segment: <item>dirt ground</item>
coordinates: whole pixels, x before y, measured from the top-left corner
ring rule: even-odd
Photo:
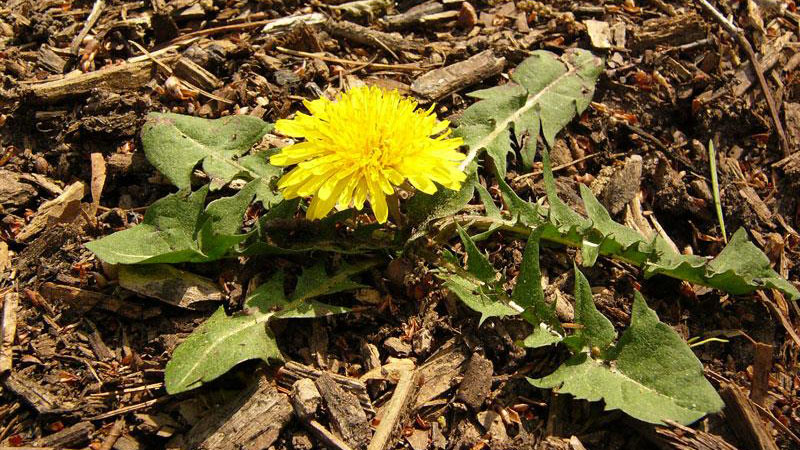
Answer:
[[[590,108],[559,134],[551,154],[562,199],[579,209],[578,183],[589,183],[620,222],[633,223],[637,212],[669,236],[680,251],[715,256],[724,245],[714,208],[707,144],[712,139],[719,154],[720,198],[728,232],[744,227],[782,275],[797,284],[800,243],[800,85],[799,20],[793,0],[718,1],[714,6],[733,21],[758,58],[766,86],[756,76],[744,45],[696,2],[637,0],[585,2],[490,1],[276,0],[6,0],[0,3],[0,295],[5,301],[3,329],[17,328],[1,345],[12,361],[0,383],[0,447],[117,449],[210,448],[286,449],[345,448],[320,438],[312,425],[279,408],[299,370],[358,378],[377,366],[406,358],[428,371],[419,382],[421,398],[388,448],[435,449],[785,449],[800,448],[800,378],[798,368],[800,309],[776,292],[736,297],[663,277],[646,280],[637,268],[604,259],[587,271],[598,307],[620,330],[629,323],[633,290],[640,289],[661,318],[686,338],[712,339],[693,348],[713,385],[726,393],[726,409],[689,427],[648,425],[596,404],[533,388],[524,377],[548,374],[566,355],[554,349],[526,350],[514,344],[529,332],[520,320],[488,321],[479,327],[478,316],[447,293],[425,263],[406,256],[374,269],[362,279],[371,288],[333,300],[358,310],[349,315],[276,324],[273,328],[286,359],[301,365],[281,369],[250,361],[200,389],[172,396],[163,389],[164,367],[174,347],[221,302],[190,310],[119,288],[115,268],[99,262],[82,244],[139,222],[148,204],[175,190],[144,158],[138,133],[148,111],[169,111],[209,118],[247,113],[271,122],[303,110],[302,101],[368,83],[414,95],[453,122],[472,101],[465,93],[508,82],[508,73],[533,50],[590,49],[607,60]],[[219,284],[230,310],[240,308],[242,289],[260,271],[280,265],[295,274],[309,256],[252,258],[182,266]],[[542,252],[548,297],[566,300],[561,319],[570,322],[573,251],[552,246]],[[372,426],[398,386],[393,380],[352,381]],[[482,244],[494,265],[513,279],[521,260],[523,244],[498,233]],[[540,162],[530,172],[511,159],[507,180],[523,199],[544,197]],[[422,74],[468,60],[444,87],[425,84]],[[330,431],[349,419],[329,410],[315,424]],[[262,145],[277,145],[281,138],[270,135]],[[765,94],[774,101],[779,128]]]

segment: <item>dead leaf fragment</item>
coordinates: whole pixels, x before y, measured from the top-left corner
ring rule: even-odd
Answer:
[[[95,207],[99,205],[106,178],[106,163],[101,153],[92,153],[91,156],[91,186],[90,186],[93,203]]]
[[[607,22],[590,19],[583,21],[587,28],[587,32],[590,38],[593,47],[600,49],[607,49],[612,47],[611,38],[611,28]]]
[[[196,309],[197,303],[212,301],[221,301],[224,297],[222,292],[217,285],[208,279],[185,271],[180,270],[166,264],[133,266],[123,265],[119,266],[119,282],[120,286],[143,296],[154,298],[179,307],[189,309]]]

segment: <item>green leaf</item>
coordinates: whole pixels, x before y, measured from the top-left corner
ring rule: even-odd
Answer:
[[[502,178],[498,178],[497,180],[504,201],[512,216],[512,221],[529,227],[532,229],[540,226],[546,224],[547,210],[537,204],[528,202],[520,198],[516,193]]]
[[[86,244],[86,247],[107,263],[116,264],[198,262],[207,260],[196,239],[196,231],[199,227],[208,188],[205,187],[193,193],[187,190],[172,194],[156,201],[148,208],[141,223],[133,227],[110,235]]]
[[[244,115],[237,115],[214,119],[206,119],[170,113],[150,113],[142,130],[141,137],[145,153],[149,161],[176,186],[183,189],[191,186],[191,174],[197,164],[202,162],[202,167],[211,179],[211,188],[216,189],[226,184],[241,173],[249,173],[252,179],[259,177],[237,159],[243,155],[268,132],[272,130],[272,125],[252,116]]]
[[[557,335],[563,336],[563,330],[555,312],[555,304],[551,305],[546,302],[541,282],[541,274],[539,258],[539,247],[542,229],[538,227],[529,235],[520,269],[512,295],[512,301],[524,309],[522,316],[525,320],[535,326],[543,323],[550,330]],[[540,331],[536,328],[535,332]]]
[[[475,188],[479,195],[480,200],[484,205],[487,218],[488,217],[499,219],[501,218],[501,213],[500,209],[496,206],[490,194],[486,188],[480,183],[476,183]]]
[[[176,348],[165,370],[165,381],[167,392],[173,394],[196,388],[220,376],[241,362],[253,359],[260,359],[268,363],[272,360],[283,360],[269,325],[270,321],[276,319],[311,318],[349,312],[348,308],[324,304],[311,298],[361,287],[362,285],[349,281],[349,277],[374,265],[375,261],[368,261],[353,265],[344,265],[341,270],[332,275],[327,275],[321,263],[303,271],[299,278],[294,294],[288,300],[284,293],[284,273],[278,272],[247,296],[242,312],[227,316],[222,306]]]
[[[377,264],[377,260],[367,260],[356,264],[344,264],[334,275],[328,275],[325,270],[324,264],[319,263],[306,270],[299,276],[295,291],[291,298],[292,302],[307,300],[311,298],[335,293],[343,291],[365,287],[364,285],[351,281],[349,277],[373,267]]]
[[[243,311],[230,316],[226,315],[223,307],[219,308],[208,320],[195,329],[191,335],[174,350],[172,357],[165,368],[165,384],[168,393],[173,394],[196,388],[224,374],[237,364],[252,359],[261,359],[266,362],[283,359],[273,335],[266,323],[274,316],[276,310],[287,304],[283,291],[283,274],[279,272],[247,298]]]
[[[747,294],[760,287],[777,289],[787,294],[793,299],[800,299],[800,293],[795,286],[772,269],[769,260],[766,255],[748,240],[746,231],[741,228],[734,233],[726,247],[708,264],[709,277],[711,285],[724,286],[726,291],[735,294]]]
[[[591,288],[585,276],[577,267],[574,267],[575,279],[574,295],[576,303],[575,310],[575,323],[582,325],[571,337],[577,345],[571,344],[574,352],[596,348],[603,351],[612,345],[617,335],[613,324],[603,315],[597,309],[594,303]]]
[[[281,168],[269,164],[268,159],[273,152],[268,151],[255,154],[250,154],[239,159],[238,163],[245,168],[249,177],[256,186],[255,192],[256,200],[260,201],[265,209],[269,210],[273,206],[284,200],[277,188],[277,179],[281,176],[283,172]]]
[[[486,216],[495,219],[502,219],[501,211],[494,203],[492,198],[487,189],[479,183],[475,183],[475,188],[479,195],[480,200],[484,204]],[[489,226],[489,228],[485,231],[472,236],[473,241],[476,242],[482,241],[490,236],[503,225],[498,221]]]
[[[746,295],[759,289],[772,288],[779,290],[792,300],[800,300],[800,291],[771,268],[769,258],[747,239],[746,232],[742,230],[737,231],[723,251],[713,260],[695,255],[684,255],[675,251],[662,236],[657,235],[651,240],[647,240],[636,231],[612,220],[610,215],[586,186],[579,186],[589,221],[580,217],[556,197],[553,186],[547,187],[551,209],[523,200],[501,179],[497,180],[507,206],[512,215],[511,220],[496,219],[496,229],[504,228],[517,234],[528,233],[537,228],[543,227],[541,239],[582,249],[584,264],[588,266],[593,264],[598,255],[605,255],[641,267],[644,271],[645,278],[660,274],[697,284],[712,287],[736,295]],[[546,186],[551,184],[549,164],[545,164],[545,176]],[[520,225],[529,228],[527,232],[520,230]]]
[[[543,177],[547,198],[550,205],[549,212],[549,220],[551,225],[555,227],[558,233],[565,236],[569,239],[575,240],[582,236],[591,225],[591,221],[584,218],[574,211],[561,200],[557,194],[554,176],[552,170],[548,150],[542,151],[543,163]]]
[[[455,134],[462,137],[470,150],[467,160],[471,160],[478,152],[485,150],[489,153],[500,175],[505,176],[507,154],[511,152],[510,133],[512,128],[518,139],[526,134],[530,137],[528,145],[534,145],[540,133],[551,147],[557,133],[588,106],[593,95],[595,83],[604,66],[603,60],[582,49],[569,49],[561,57],[544,50],[537,50],[517,67],[511,75],[513,82],[497,87],[474,92],[468,95],[482,100],[465,109]],[[532,163],[531,150],[527,149],[523,153],[526,165]]]
[[[451,274],[445,281],[444,286],[454,294],[471,309],[481,314],[479,322],[479,327],[487,318],[494,317],[505,317],[519,314],[520,310],[511,305],[508,300],[500,293],[477,280],[473,280],[456,274]]]
[[[597,199],[588,187],[581,183],[580,191],[587,215],[592,222],[593,229],[586,235],[585,240],[599,245],[599,254],[616,255],[630,260],[639,265],[643,264],[650,249],[644,237],[636,231],[613,220],[608,212]]]
[[[606,410],[619,409],[635,418],[652,423],[664,423],[667,419],[688,425],[707,414],[721,411],[723,403],[716,391],[704,377],[702,365],[686,344],[671,327],[660,322],[654,311],[648,308],[643,298],[637,293],[634,302],[631,324],[612,351],[613,361],[595,360],[585,353],[575,355],[551,374],[539,379],[528,379],[532,384],[541,388],[557,388],[559,392],[569,393],[578,398],[592,401],[605,400]]]
[[[544,323],[541,323],[537,326],[535,326],[533,332],[523,340],[521,346],[528,348],[539,348],[557,344],[565,340],[564,336]]]
[[[465,248],[467,256],[467,270],[483,283],[492,284],[496,281],[496,273],[486,255],[478,249],[475,243],[461,226],[457,224],[457,231]]]
[[[148,209],[141,224],[110,235],[85,245],[101,259],[111,264],[139,264],[197,262],[206,262],[224,257],[248,236],[240,233],[245,212],[259,187],[255,179],[234,195],[214,200],[203,210],[208,186],[190,194],[186,191],[170,195],[153,203]]]

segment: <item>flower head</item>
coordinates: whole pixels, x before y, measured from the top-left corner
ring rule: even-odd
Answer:
[[[345,209],[352,205],[360,211],[368,199],[379,223],[384,223],[388,216],[386,196],[394,194],[394,187],[403,184],[406,180],[418,190],[430,194],[437,191],[436,183],[450,189],[459,189],[466,176],[458,166],[464,155],[457,150],[462,144],[462,138],[449,138],[449,122],[438,120],[432,109],[417,110],[417,102],[401,96],[397,91],[386,91],[376,87],[356,87],[342,94],[334,101],[323,98],[303,103],[311,114],[298,113],[292,120],[277,120],[276,130],[285,135],[306,140],[286,147],[271,157],[270,162],[278,166],[297,165],[279,180],[278,185],[285,198],[313,197],[306,215],[311,219],[322,218],[334,208]]]

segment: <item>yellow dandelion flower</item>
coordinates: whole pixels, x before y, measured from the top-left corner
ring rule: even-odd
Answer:
[[[368,199],[379,223],[385,223],[388,217],[387,196],[394,194],[394,187],[403,184],[406,180],[418,190],[430,194],[437,191],[436,183],[450,189],[458,189],[466,177],[458,163],[466,157],[457,150],[463,143],[462,138],[449,138],[449,121],[439,121],[432,109],[418,111],[416,102],[402,96],[396,91],[386,91],[376,87],[357,87],[341,95],[334,101],[323,98],[303,103],[311,114],[298,113],[292,120],[277,120],[276,130],[285,135],[306,140],[286,147],[271,157],[270,162],[277,166],[297,165],[279,180],[278,185],[285,198],[312,197],[306,216],[312,220],[326,216],[333,208],[344,209],[354,206],[360,211]]]

